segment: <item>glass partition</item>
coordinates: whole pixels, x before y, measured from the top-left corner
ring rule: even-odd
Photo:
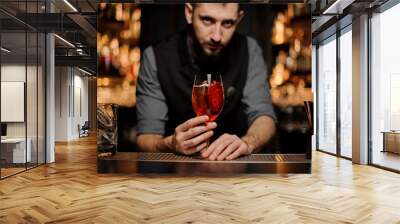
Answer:
[[[400,67],[398,53],[400,49],[398,42],[400,38],[400,30],[395,28],[400,20],[400,3],[382,13],[374,15],[371,19],[371,27],[372,31],[371,56],[372,61],[371,66],[372,70],[371,75],[371,109],[370,114],[371,123],[372,156],[371,154],[373,164],[393,169],[400,170],[400,101],[398,96],[400,95]]]
[[[336,123],[336,98],[337,94],[336,87],[336,37],[333,36],[319,46],[318,51],[318,96],[317,100],[318,104],[318,149],[327,152],[336,154],[336,134],[337,130]]]
[[[31,26],[25,23],[26,19],[27,13],[38,13],[43,11],[42,6],[45,1],[2,1],[0,15],[0,44],[1,50],[0,65],[1,97],[0,101],[1,121],[0,168],[0,179],[17,173],[36,166],[45,162],[45,72],[44,68],[45,62],[45,35]]]
[[[340,155],[349,158],[353,157],[352,156],[352,37],[351,26],[344,30],[342,35],[340,37]]]
[[[22,171],[26,169],[26,162],[31,162],[31,155],[30,141],[27,146],[26,106],[26,87],[27,67],[26,63],[27,57],[27,47],[26,49],[27,36],[25,31],[2,32],[1,37],[1,79],[1,121],[3,126],[3,130],[1,144],[1,169],[2,178]]]

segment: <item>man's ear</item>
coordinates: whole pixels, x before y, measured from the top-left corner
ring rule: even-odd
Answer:
[[[242,10],[240,10],[238,14],[239,14],[237,22],[237,24],[240,22],[244,15],[244,11]]]
[[[186,20],[188,24],[192,24],[193,14],[193,5],[190,3],[186,3],[185,6],[185,14]]]

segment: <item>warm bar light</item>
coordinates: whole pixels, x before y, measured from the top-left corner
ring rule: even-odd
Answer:
[[[65,39],[60,36],[56,34],[53,35],[68,45],[74,48],[75,48],[75,45],[74,45]]]
[[[74,12],[78,12],[78,10],[69,2],[67,1],[69,0],[63,0],[65,4],[67,4]]]

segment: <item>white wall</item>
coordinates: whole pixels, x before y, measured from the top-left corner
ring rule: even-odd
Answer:
[[[56,126],[55,141],[67,141],[79,138],[78,128],[78,124],[82,126],[86,120],[88,122],[88,78],[81,72],[78,69],[70,67],[56,67],[56,82],[55,105],[55,120]]]
[[[88,121],[88,78],[86,77],[80,76],[83,74],[79,72],[79,70],[75,70],[74,81],[73,86],[74,84],[74,90],[73,94],[74,102],[73,114],[72,125],[73,129],[72,130],[72,135],[74,136],[78,136],[78,130],[77,128],[78,124],[83,125],[85,121]],[[76,75],[78,71],[78,75]]]
[[[27,103],[29,108],[27,112],[27,118],[28,122],[34,122],[35,124],[28,124],[28,128],[35,125],[34,129],[36,130],[36,122],[37,117],[36,113],[30,113],[32,110],[36,111],[37,100],[36,97],[36,81],[31,78],[30,74],[36,74],[36,67],[32,66],[25,67],[25,65],[13,65],[1,65],[1,81],[13,81],[26,82],[25,77],[26,73],[26,69],[27,69],[29,81],[27,91]],[[25,122],[7,122],[7,137],[25,137]],[[7,108],[0,108],[3,110],[7,110]],[[28,138],[29,136],[30,131],[28,130]],[[36,131],[35,134],[36,137]]]
[[[69,69],[66,67],[56,67],[55,70],[55,141],[68,141],[68,131],[69,103],[68,105],[69,98],[68,94],[69,90]]]

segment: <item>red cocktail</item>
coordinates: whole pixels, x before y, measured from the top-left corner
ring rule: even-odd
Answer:
[[[222,110],[224,103],[224,91],[221,76],[219,75],[214,75],[209,74],[205,75],[196,75],[196,76],[192,91],[192,105],[195,112],[197,116],[205,115],[209,116],[209,122],[214,121],[218,116]]]

